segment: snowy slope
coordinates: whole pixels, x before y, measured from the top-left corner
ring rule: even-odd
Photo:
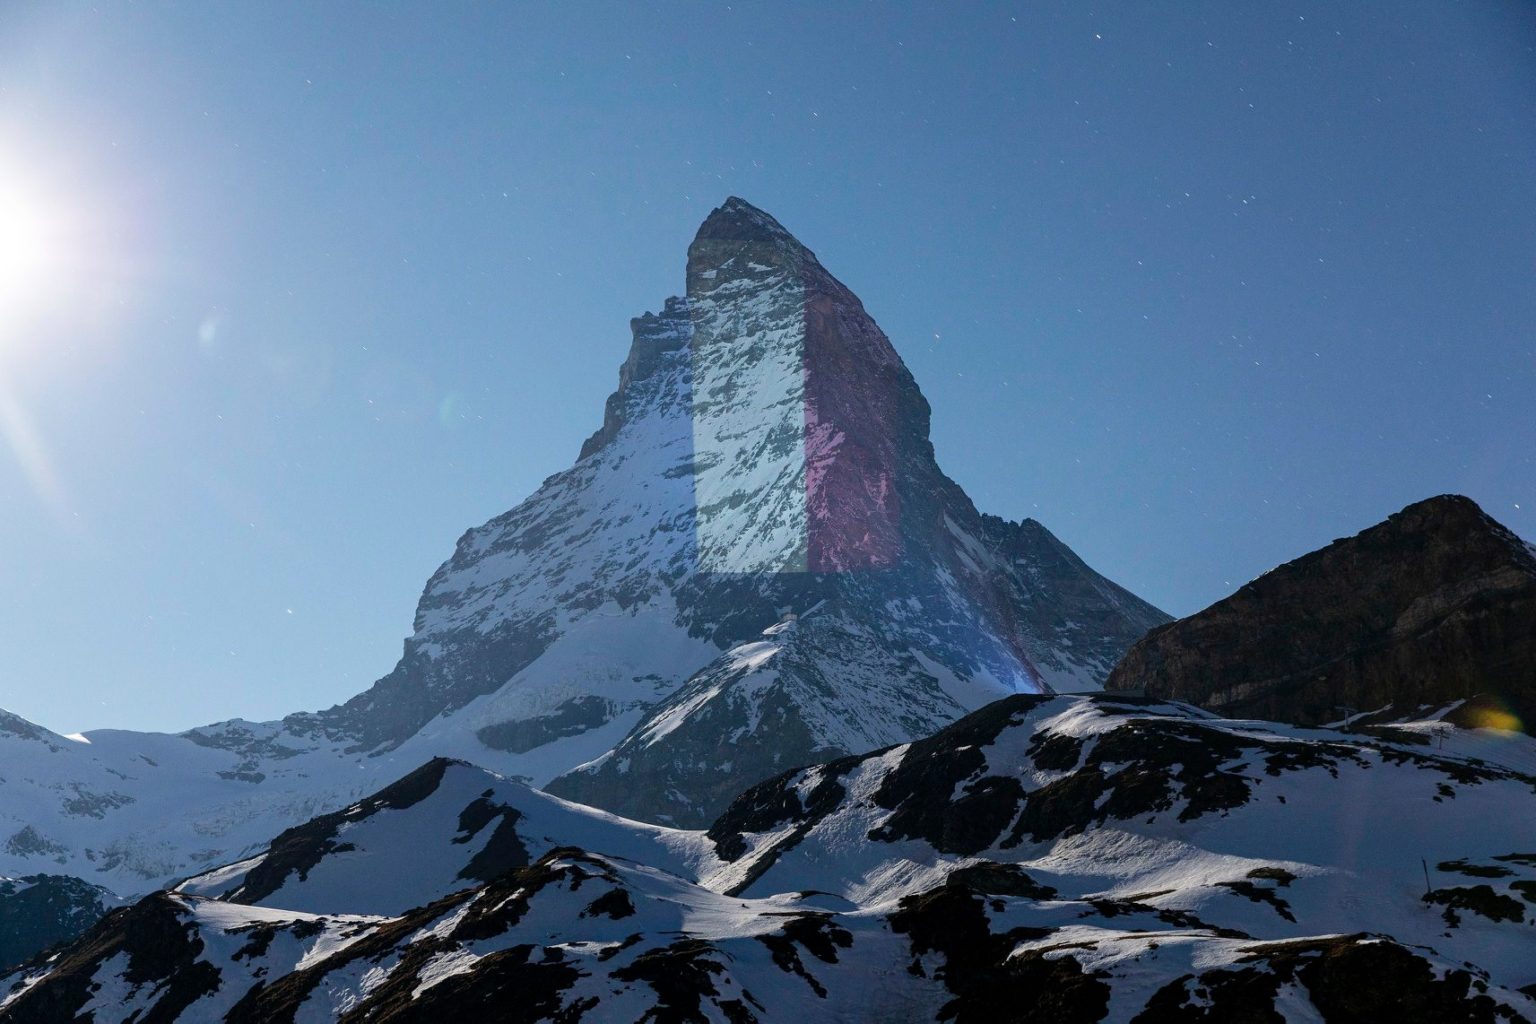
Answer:
[[[1512,988],[1536,983],[1536,777],[1509,764],[1527,763],[1536,748],[1527,736],[1454,730],[1443,748],[1426,739],[1425,729],[1392,728],[1361,734],[1219,719],[1185,705],[1097,699],[1016,697],[1004,700],[922,742],[796,772],[747,792],[708,832],[729,866],[705,880],[712,888],[751,895],[816,886],[863,905],[899,900],[929,887],[955,864],[977,859],[1018,865],[1037,883],[1074,898],[1126,900],[1198,918],[1245,935],[1275,940],[1366,929],[1478,965]],[[1505,749],[1498,759],[1463,752],[1484,744]]]
[[[250,905],[237,902],[264,861],[234,865],[115,914],[61,954],[0,982],[0,1020],[50,1020],[89,1008],[103,1022],[153,1010],[168,1020],[440,1020],[454,1014],[512,1020],[1172,1021],[1519,1021],[1536,1019],[1536,778],[1515,768],[1536,753],[1532,738],[1423,722],[1355,732],[1223,720],[1185,705],[1101,698],[1013,696],[920,741],[792,772],[746,792],[706,834],[659,829],[574,807],[459,763],[435,762],[373,798],[296,832],[315,856],[300,879],[288,841],[273,844],[283,881]],[[496,819],[467,809],[482,800],[517,811],[512,828],[527,854],[488,879],[463,876],[461,867],[495,844]],[[362,917],[371,878],[417,905]]]
[[[177,893],[218,898],[228,902],[321,913],[393,915],[524,866],[556,848],[570,846],[651,865],[675,874],[692,875],[716,863],[711,846],[698,834],[683,833],[618,818],[603,812],[566,802],[462,762],[437,759],[364,800],[286,831],[262,854],[194,877],[177,886]]]
[[[953,670],[893,642],[890,633],[825,603],[797,620],[773,625],[753,641],[732,648],[658,705],[641,725],[601,757],[554,781],[549,790],[572,799],[604,804],[621,813],[693,825],[706,824],[736,796],[743,778],[766,778],[795,766],[891,743],[893,739],[925,733],[973,709],[977,680],[959,678]],[[657,813],[656,791],[673,791],[666,813]],[[1009,689],[998,681],[995,693]]]

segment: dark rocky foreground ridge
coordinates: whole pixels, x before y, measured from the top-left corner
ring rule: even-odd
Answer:
[[[285,835],[262,857],[214,871],[110,914],[72,946],[0,979],[0,1021],[440,1021],[444,1019],[591,1022],[955,1021],[959,1022],[1384,1021],[1418,1024],[1536,1021],[1536,805],[1536,777],[1511,764],[1533,758],[1528,737],[1491,745],[1484,733],[1454,729],[1441,746],[1421,741],[1438,723],[1403,724],[1380,736],[1223,720],[1185,705],[1141,699],[1019,696],[999,701],[920,742],[796,770],[744,793],[706,833],[653,828],[566,803],[459,762],[435,761],[376,796]]]
[[[1275,568],[1202,612],[1154,629],[1132,648],[1110,675],[1107,688],[1141,688],[1151,695],[1190,702],[1226,715],[1316,725],[1367,712],[1407,716],[1481,696],[1487,708],[1529,731],[1536,723],[1536,550],[1461,496],[1446,495],[1415,503],[1367,530]]]

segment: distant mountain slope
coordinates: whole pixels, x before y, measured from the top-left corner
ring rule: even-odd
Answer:
[[[570,804],[462,762],[437,758],[384,789],[351,806],[286,830],[261,855],[193,877],[177,886],[176,892],[254,906],[277,907],[311,913],[394,915],[526,865],[558,847],[572,846],[641,862],[678,874],[692,875],[716,862],[704,838],[618,818],[584,806]]]
[[[456,763],[435,762],[355,807],[295,830],[268,855],[117,911],[56,957],[0,980],[0,1021],[67,1019],[225,1021],[495,1019],[513,1021],[1097,1021],[1388,1020],[1410,1024],[1536,1020],[1536,782],[1536,739],[1419,722],[1367,735],[1220,719],[1179,703],[1022,695],[1001,700],[921,741],[794,771],[749,790],[705,833],[670,831],[588,812]],[[463,815],[487,791],[527,852],[489,879],[463,876],[461,866],[494,846],[500,827],[482,810]],[[350,911],[368,881],[405,878],[412,909],[369,917]],[[284,881],[251,905],[238,894],[275,855]]]
[[[0,878],[0,972],[4,972],[43,949],[75,938],[94,925],[105,912],[121,902],[110,892],[73,877],[41,874],[17,878]]]
[[[1224,713],[1316,725],[1382,709],[1407,715],[1481,694],[1494,699],[1529,731],[1536,723],[1536,551],[1464,497],[1445,495],[1416,503],[1367,530],[1275,568],[1204,611],[1157,629],[1135,645],[1110,676],[1110,688],[1144,688],[1151,694],[1189,701]]]

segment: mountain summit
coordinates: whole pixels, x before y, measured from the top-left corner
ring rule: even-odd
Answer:
[[[535,718],[569,730],[626,722],[629,734],[593,762],[552,784],[553,792],[642,818],[702,825],[741,785],[795,764],[911,739],[1007,693],[1095,687],[1123,650],[1162,615],[1067,556],[1044,529],[985,518],[936,464],[928,433],[930,408],[897,353],[856,296],[770,215],[734,198],[708,216],[688,250],[685,296],[634,322],[635,340],[600,430],[573,471],[554,478],[524,506],[477,532],[434,580],[423,608],[476,608],[475,643],[489,632],[513,651],[533,653],[547,634],[552,647],[484,706],[475,734],[489,745]],[[545,684],[537,665],[556,649],[611,651],[604,636],[571,641],[540,631],[550,615],[580,629],[590,614],[645,624],[645,658],[701,641],[716,649],[709,660],[642,665],[630,678],[661,676],[661,703],[607,681],[575,694],[569,672]],[[499,569],[513,551],[560,582],[536,589]],[[499,620],[493,629],[480,617],[486,578],[539,602],[498,599],[485,610]],[[604,655],[606,666],[636,658],[627,648]],[[543,783],[540,770],[502,765]],[[469,638],[458,634],[439,646],[463,648]],[[428,670],[454,669],[453,660],[434,659]],[[563,582],[576,581],[580,593],[560,594]],[[570,743],[534,754],[542,761]],[[484,751],[458,753],[484,764]]]
[[[338,708],[286,722],[362,750],[402,748],[422,756],[447,753],[546,785],[560,794],[644,819],[702,825],[742,786],[793,765],[911,739],[1007,693],[1095,688],[1130,643],[1166,617],[1091,571],[1038,525],[984,517],[937,465],[928,435],[930,408],[892,345],[853,293],[773,217],[734,197],[706,217],[688,251],[685,294],[632,321],[633,342],[600,426],[575,464],[512,511],[466,534],[427,587],[401,664],[372,689]]]
[[[227,721],[173,736],[104,731],[68,739],[22,723],[0,724],[0,876],[71,873],[127,896],[244,855],[284,828],[356,800],[436,756],[454,757],[591,804],[665,824],[705,824],[741,789],[790,767],[914,739],[1006,694],[1096,688],[1129,645],[1167,617],[1095,573],[1039,524],[987,517],[938,469],[928,435],[929,407],[895,350],[856,297],[774,218],[736,198],[709,214],[688,252],[684,294],[631,321],[633,340],[601,422],[576,461],[512,510],[468,531],[427,583],[397,667],[367,690],[339,706],[264,723]]]

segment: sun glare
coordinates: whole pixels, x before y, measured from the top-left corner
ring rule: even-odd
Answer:
[[[61,272],[64,254],[64,226],[62,217],[41,198],[29,195],[23,188],[0,182],[0,318],[11,318],[21,311],[21,307],[39,298],[58,284],[57,275]]]

